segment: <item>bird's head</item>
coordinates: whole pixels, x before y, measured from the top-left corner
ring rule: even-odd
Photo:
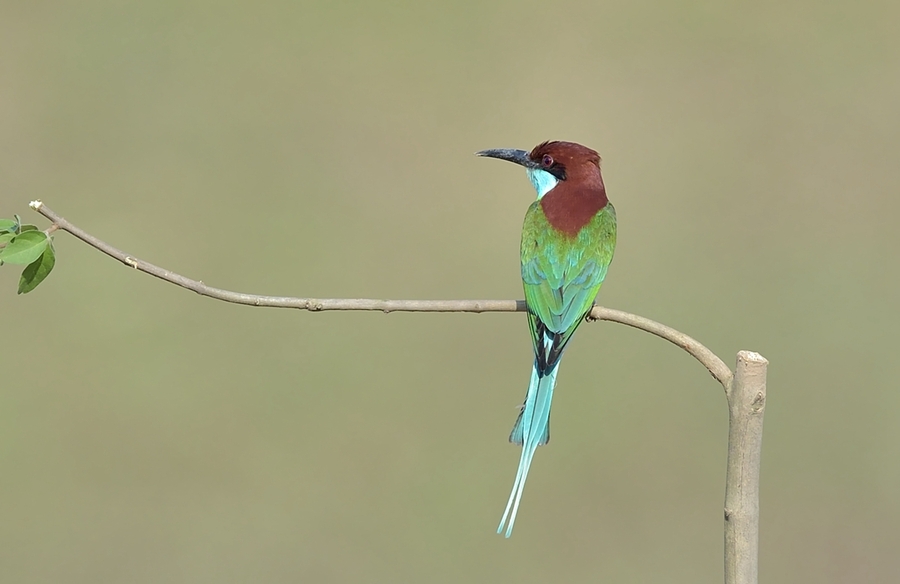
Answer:
[[[596,151],[576,143],[560,141],[548,141],[540,144],[529,152],[515,149],[491,149],[477,152],[477,156],[490,157],[509,161],[524,166],[540,200],[562,181],[577,183],[579,186],[603,188],[600,170],[600,156]]]

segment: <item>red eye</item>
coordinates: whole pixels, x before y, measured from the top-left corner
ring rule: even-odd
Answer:
[[[542,166],[548,168],[554,165],[554,161],[553,157],[548,154],[545,154],[542,159]]]

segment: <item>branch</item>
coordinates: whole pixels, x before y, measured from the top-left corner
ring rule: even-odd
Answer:
[[[759,475],[763,415],[765,406],[767,361],[757,353],[742,351],[738,353],[735,375],[721,359],[698,341],[670,327],[640,316],[609,308],[594,306],[587,316],[588,321],[601,320],[620,323],[653,334],[680,347],[701,363],[724,388],[729,407],[729,434],[725,510],[725,584],[756,584],[758,568]],[[394,312],[526,312],[524,300],[430,300],[324,299],[266,296],[241,293],[215,288],[138,259],[89,234],[66,220],[38,201],[33,201],[29,206],[52,222],[46,233],[59,229],[67,232],[91,246],[130,267],[208,297],[243,305],[301,309],[310,311],[343,310]]]
[[[40,201],[32,201],[30,207],[48,219],[59,229],[67,232],[98,250],[137,270],[208,297],[232,303],[254,306],[301,309],[316,312],[320,311],[343,310],[394,312],[464,312],[473,313],[496,312],[526,312],[525,301],[503,300],[390,300],[368,299],[321,299],[254,295],[215,288],[136,258],[89,234],[57,214]],[[667,340],[683,349],[704,365],[713,377],[727,389],[732,377],[731,371],[718,356],[696,340],[672,328],[644,317],[613,309],[595,306],[587,317],[589,321],[600,320],[615,322],[643,330]]]

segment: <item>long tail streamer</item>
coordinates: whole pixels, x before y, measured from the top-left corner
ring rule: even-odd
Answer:
[[[525,484],[534,454],[538,446],[545,444],[549,441],[549,418],[558,364],[544,376],[539,375],[537,363],[535,363],[524,406],[510,436],[510,441],[523,447],[515,480],[509,499],[497,531],[499,535],[506,526],[505,537],[511,536]]]

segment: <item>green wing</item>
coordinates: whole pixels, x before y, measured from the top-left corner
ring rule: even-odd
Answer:
[[[539,362],[543,354],[545,365],[554,365],[572,334],[591,308],[604,279],[613,256],[616,240],[616,219],[614,207],[609,203],[572,238],[552,227],[547,220],[539,201],[535,201],[526,214],[521,248],[522,275],[533,343]]]

